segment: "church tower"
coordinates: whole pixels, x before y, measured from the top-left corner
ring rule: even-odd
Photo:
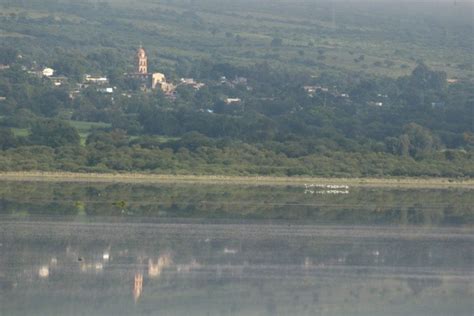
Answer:
[[[147,61],[147,56],[145,51],[141,45],[137,52],[137,72],[140,74],[148,74]]]

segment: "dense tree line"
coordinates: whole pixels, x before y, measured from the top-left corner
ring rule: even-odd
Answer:
[[[201,61],[191,70],[208,83],[206,87],[198,91],[182,88],[176,101],[170,101],[159,92],[150,93],[132,92],[130,96],[100,94],[95,88],[88,88],[72,100],[67,86],[58,88],[43,79],[37,79],[27,74],[16,65],[0,73],[0,93],[8,98],[0,110],[3,117],[0,144],[5,158],[25,150],[25,146],[47,146],[53,150],[41,149],[48,163],[39,164],[33,153],[25,155],[40,169],[98,170],[184,171],[197,170],[208,173],[206,166],[222,166],[222,172],[277,174],[344,175],[447,175],[454,176],[471,175],[472,141],[472,84],[462,82],[448,87],[444,73],[431,70],[423,64],[415,68],[410,76],[394,79],[363,76],[328,78],[324,75],[316,79],[303,74],[273,69],[264,63],[250,68]],[[90,132],[81,146],[79,132],[63,119],[110,123],[110,128]],[[301,87],[309,81],[314,85],[337,84],[336,88],[309,96]],[[230,78],[245,76],[249,82],[245,85],[227,85],[218,83],[222,75]],[[366,162],[374,159],[385,165],[389,160],[392,167],[370,170]],[[231,94],[244,100],[238,105],[227,105],[221,100]],[[10,161],[4,160],[3,169],[30,168]],[[11,128],[28,129],[28,136],[15,136]],[[64,159],[72,159],[70,164],[57,164],[59,149]],[[424,164],[432,166],[434,161],[441,163],[432,170],[426,168],[415,170]],[[383,106],[370,105],[375,100],[383,100]],[[347,91],[350,99],[340,96]],[[145,155],[138,159],[138,151]]]

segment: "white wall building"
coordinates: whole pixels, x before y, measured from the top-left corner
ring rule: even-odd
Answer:
[[[44,68],[42,71],[43,78],[44,77],[51,77],[53,76],[55,71],[53,70],[55,69],[49,68]]]

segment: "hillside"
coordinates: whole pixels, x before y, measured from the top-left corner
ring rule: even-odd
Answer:
[[[473,26],[471,2],[417,2],[321,1],[222,1],[142,0],[133,2],[122,0],[97,1],[37,0],[24,1],[0,0],[0,171],[35,170],[85,172],[136,172],[192,174],[265,175],[347,177],[423,176],[470,177],[474,175],[473,151],[474,141],[473,121],[474,91],[472,61]],[[156,72],[165,75],[171,90],[145,88],[134,76],[136,51],[141,44],[147,51],[149,78]],[[103,79],[104,85],[91,83],[90,78]],[[44,69],[54,70],[54,75],[45,75]]]
[[[147,47],[158,66],[172,68],[178,63],[191,62],[196,58],[211,58],[217,62],[229,62],[241,65],[251,64],[265,60],[277,66],[289,66],[311,70],[315,75],[329,68],[395,76],[409,73],[418,60],[422,60],[431,67],[448,72],[449,76],[472,77],[472,44],[473,40],[472,3],[459,1],[430,3],[405,1],[393,3],[384,0],[377,4],[361,1],[277,1],[225,1],[209,0],[196,2],[176,0],[172,1],[142,0],[130,2],[117,0],[107,1],[19,1],[1,0],[3,20],[0,25],[1,35],[6,43],[10,43],[37,59],[55,58],[62,50],[86,53],[103,48],[112,48],[125,57],[142,42]],[[272,39],[282,39],[281,45],[272,45]],[[354,61],[361,56],[366,57],[359,62]]]

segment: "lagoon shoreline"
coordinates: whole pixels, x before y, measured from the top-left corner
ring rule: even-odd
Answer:
[[[266,176],[235,176],[213,175],[182,175],[160,174],[124,173],[80,173],[58,172],[47,172],[32,171],[28,172],[4,172],[0,173],[0,181],[46,182],[75,182],[108,183],[151,184],[167,183],[186,184],[214,184],[237,185],[286,185],[291,186],[309,184],[340,184],[358,187],[429,188],[459,188],[474,189],[474,179],[427,178],[333,178],[311,177],[288,177]]]

